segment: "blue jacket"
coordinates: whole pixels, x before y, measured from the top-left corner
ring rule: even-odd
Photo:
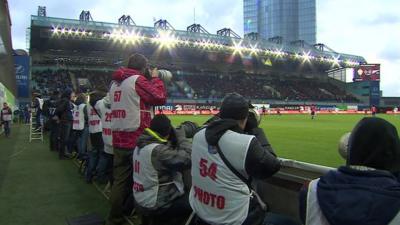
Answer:
[[[332,171],[321,177],[317,187],[317,196],[320,207],[325,217],[331,225],[386,225],[400,212],[400,183],[399,178],[387,171],[380,170],[368,171],[362,171],[346,167],[341,167],[336,171]],[[300,192],[300,211],[301,217],[304,223],[306,215],[307,187]]]

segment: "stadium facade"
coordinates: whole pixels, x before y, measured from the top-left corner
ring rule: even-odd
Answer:
[[[284,42],[291,42],[299,40],[303,40],[310,44],[316,44],[316,0],[244,0],[244,34],[253,33],[258,33],[262,38],[267,39],[277,37],[282,37]]]
[[[15,106],[15,97],[17,94],[14,66],[12,54],[13,54],[11,36],[11,22],[7,0],[1,0],[0,3],[0,104],[5,101],[9,103],[11,106]]]
[[[52,84],[59,84],[58,91],[70,87],[78,89],[82,86],[88,86],[92,88],[107,87],[111,71],[125,63],[124,59],[134,52],[144,54],[154,66],[172,71],[175,78],[169,88],[169,102],[189,102],[204,103],[216,101],[227,91],[237,91],[256,102],[267,102],[273,104],[309,104],[346,103],[359,104],[357,100],[345,93],[345,88],[337,88],[332,79],[328,77],[326,71],[337,68],[356,67],[366,63],[364,57],[330,51],[319,46],[283,43],[246,36],[242,38],[229,29],[221,29],[216,34],[212,34],[198,24],[192,24],[185,30],[176,30],[165,20],[158,20],[152,27],[138,26],[132,20],[128,23],[111,23],[88,20],[79,20],[38,16],[32,16],[30,32],[30,53],[32,64],[32,86],[34,90],[44,90],[50,95]],[[307,86],[306,93],[301,93],[302,84]],[[311,98],[319,95],[327,96],[330,98]],[[70,85],[62,85],[68,81]],[[340,92],[340,98],[335,97]],[[228,83],[228,87],[222,87]],[[323,85],[315,89],[319,84]]]

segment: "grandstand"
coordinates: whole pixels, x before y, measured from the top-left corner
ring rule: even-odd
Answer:
[[[259,40],[248,36],[241,38],[228,28],[222,29],[215,34],[210,33],[198,24],[188,26],[187,30],[176,30],[165,20],[160,20],[154,23],[154,27],[137,26],[132,19],[127,20],[121,17],[118,24],[93,21],[89,12],[83,11],[79,20],[36,16],[31,16],[30,43],[30,53],[32,60],[32,71],[33,89],[47,95],[53,90],[69,87],[82,91],[93,89],[107,89],[112,71],[125,63],[124,59],[133,52],[144,54],[154,66],[172,71],[175,77],[168,85],[169,101],[189,101],[204,102],[220,100],[227,92],[236,91],[255,102],[310,103],[320,102],[343,103],[356,103],[360,101],[328,76],[326,71],[337,68],[352,67],[366,63],[364,57],[335,52],[327,49],[321,44],[314,46],[278,43],[273,40]]]
[[[13,58],[13,53],[11,35],[11,20],[9,12],[7,0],[4,3],[0,4],[0,102],[1,106],[5,101],[14,109],[15,102],[15,98],[17,95],[17,91]]]

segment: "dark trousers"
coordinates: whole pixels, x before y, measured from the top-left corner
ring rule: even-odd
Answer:
[[[59,135],[59,124],[54,120],[50,120],[50,125],[49,142],[50,146],[49,146],[51,151],[59,151],[60,146],[59,145],[59,139],[58,141]]]
[[[108,153],[104,152],[104,148],[99,154],[99,159],[97,167],[97,182],[106,183],[112,180],[112,171],[113,159],[113,155]]]
[[[133,149],[128,149],[114,148],[113,172],[113,176],[114,180],[110,196],[111,209],[107,220],[106,225],[119,225],[124,223],[123,212],[123,207],[125,199],[132,193],[132,186],[133,182],[132,171],[132,159]]]
[[[72,125],[72,121],[64,121],[60,123],[60,142],[59,157],[62,158],[65,156],[66,151],[69,151],[69,144],[71,133]]]
[[[10,133],[10,121],[3,121],[4,131],[6,137],[9,137]]]
[[[147,210],[137,205],[138,212],[142,215],[142,225],[176,225],[183,224],[189,217],[192,212],[189,202],[189,195],[188,193],[174,200],[169,208],[163,209],[159,209],[152,211]]]
[[[36,113],[36,124],[35,128],[38,128],[42,126],[41,122],[41,118],[42,114],[40,109],[38,109]]]

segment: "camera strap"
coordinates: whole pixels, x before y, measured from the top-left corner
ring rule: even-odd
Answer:
[[[252,182],[250,178],[248,179],[243,176],[240,172],[236,170],[225,156],[219,146],[219,144],[217,144],[216,149],[217,147],[217,151],[220,156],[222,160],[229,169],[243,182],[247,185],[251,193],[251,197],[255,196],[262,209],[266,211],[268,207],[267,206],[263,201],[256,191],[254,191],[251,185],[251,181]]]

